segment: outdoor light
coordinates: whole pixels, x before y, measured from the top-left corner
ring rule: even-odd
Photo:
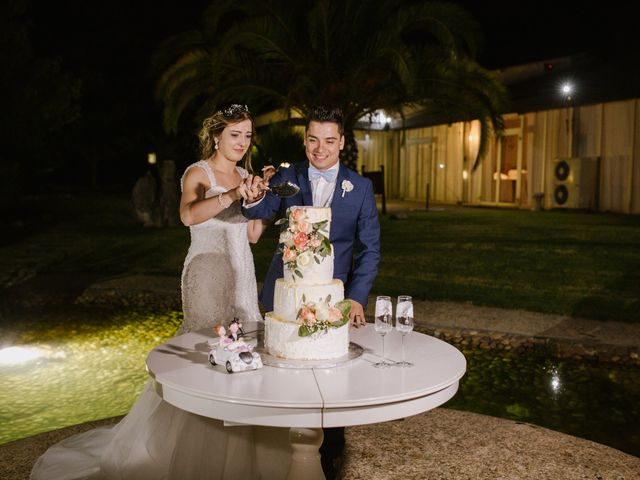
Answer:
[[[442,163],[441,163],[438,165],[440,169],[444,169],[445,167],[446,166]]]
[[[481,126],[479,120],[473,120],[466,125],[465,124],[464,130],[466,130],[467,136],[467,141],[465,146],[464,144],[462,148],[466,150],[466,155],[470,158],[475,158],[478,153],[481,134]]]
[[[465,170],[463,170],[462,173],[462,178],[465,180],[469,179],[468,178],[468,172]]]
[[[561,85],[561,91],[567,100],[571,100],[572,96],[574,92],[574,87],[571,83],[567,82],[565,82],[565,83]]]
[[[38,358],[43,355],[40,350],[36,348],[21,347],[13,346],[1,349],[0,350],[0,364],[14,364],[12,365],[21,364]]]
[[[289,168],[290,166],[291,165],[287,162],[284,162],[280,164],[280,167],[285,168]]]
[[[157,161],[156,154],[157,153],[152,152],[148,154],[148,158],[147,160],[149,165],[155,165]]]
[[[377,110],[364,116],[359,119],[359,121],[366,122],[372,125],[375,124],[380,125],[383,127],[390,125],[393,119],[391,116],[387,116],[384,110]]]
[[[559,374],[556,368],[555,367],[551,369],[551,374],[550,385],[551,389],[554,394],[559,392],[562,386]]]

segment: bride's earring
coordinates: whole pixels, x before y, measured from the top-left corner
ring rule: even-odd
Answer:
[[[218,148],[218,141],[215,141],[215,144],[214,149],[217,150],[218,150],[219,146]]]

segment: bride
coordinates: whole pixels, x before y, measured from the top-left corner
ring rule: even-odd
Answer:
[[[247,426],[224,427],[221,421],[185,412],[163,401],[149,383],[127,416],[114,427],[96,429],[66,439],[47,450],[37,461],[31,473],[32,480],[125,479],[226,479],[285,478],[290,460],[287,438],[288,429],[270,429]],[[250,169],[250,149],[253,132],[253,121],[245,105],[232,105],[206,118],[200,132],[201,160],[189,166],[183,175],[180,214],[183,223],[191,228],[191,243],[182,272],[182,295],[184,318],[179,334],[236,318],[260,321],[253,259],[248,241],[255,243],[266,228],[261,221],[248,221],[242,216],[239,202],[256,183],[246,169],[235,165],[244,158],[246,167]]]

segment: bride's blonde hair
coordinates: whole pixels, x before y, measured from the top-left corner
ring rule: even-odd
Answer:
[[[202,127],[198,135],[200,144],[200,159],[207,159],[215,154],[215,137],[218,137],[227,126],[235,124],[248,119],[251,121],[252,129],[252,139],[244,157],[244,168],[252,173],[251,158],[251,152],[254,132],[254,125],[253,120],[246,105],[233,104],[225,108],[217,111],[208,117],[204,119]]]

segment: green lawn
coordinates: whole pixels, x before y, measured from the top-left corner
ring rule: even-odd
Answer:
[[[489,209],[453,209],[440,212],[423,212],[412,214],[405,220],[382,220],[382,260],[374,291],[395,295],[407,292],[419,298],[438,300],[469,301],[475,304],[572,315],[590,318],[640,322],[640,217],[614,215],[575,213],[563,211],[541,212]]]
[[[382,218],[382,259],[373,292],[393,295],[410,294],[417,298],[470,302],[475,304],[632,322],[640,322],[640,217],[605,214],[518,211],[514,210],[446,208],[442,211],[413,212],[405,219]],[[3,222],[3,237],[0,241],[0,280],[4,286],[33,273],[88,273],[107,276],[128,273],[178,275],[188,246],[189,234],[186,228],[146,229],[136,225],[128,197],[103,194],[99,196],[64,196],[32,198],[23,203],[24,208]],[[263,278],[276,241],[277,231],[270,228],[254,250],[258,280]]]

